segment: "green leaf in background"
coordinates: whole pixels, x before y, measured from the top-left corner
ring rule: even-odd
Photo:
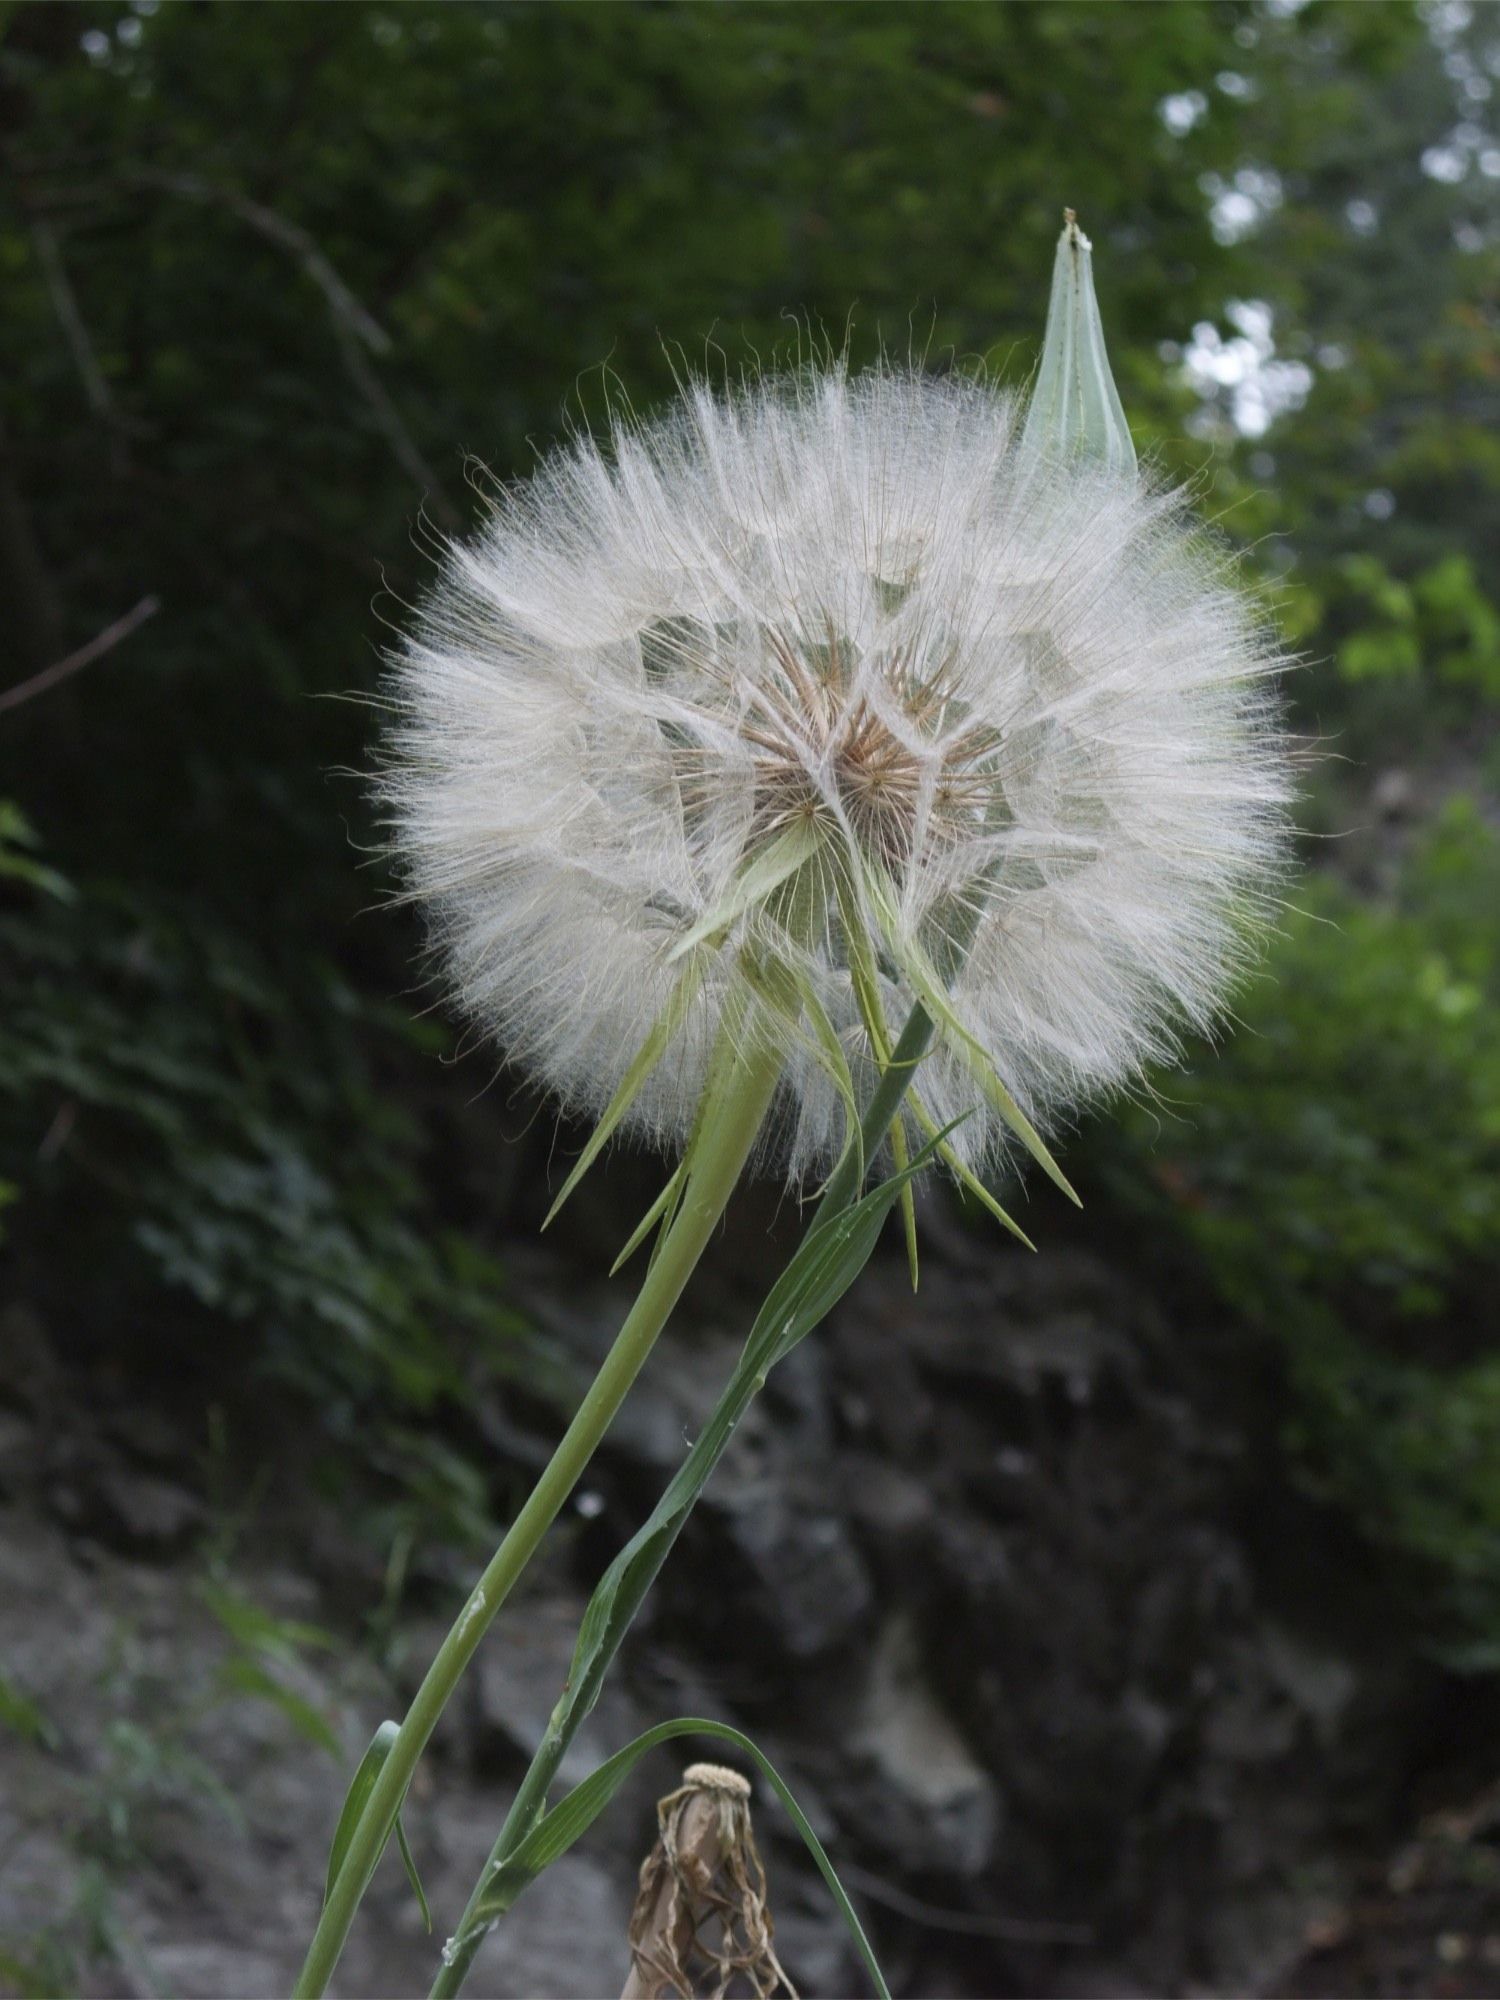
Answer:
[[[335,1757],[340,1753],[339,1740],[328,1720],[311,1702],[286,1686],[262,1663],[250,1656],[239,1655],[223,1663],[218,1675],[219,1685],[226,1690],[259,1698],[271,1704],[283,1714],[303,1738]]]
[[[39,1705],[10,1676],[0,1673],[0,1728],[8,1729],[24,1741],[49,1749],[57,1748],[61,1740],[56,1729]]]
[[[303,1649],[335,1650],[338,1643],[331,1633],[322,1628],[300,1620],[285,1618],[269,1611],[249,1597],[214,1579],[204,1579],[197,1585],[197,1594],[232,1638],[247,1649],[287,1663],[295,1660]]]
[[[860,1921],[825,1851],[786,1783],[749,1737],[724,1723],[689,1716],[655,1726],[613,1755],[540,1820],[489,1881],[469,1929],[450,1942],[449,1954],[510,1909],[529,1884],[573,1845],[595,1821],[645,1754],[663,1743],[685,1735],[703,1735],[728,1743],[754,1762],[782,1802],[829,1889],[881,2000],[891,2000],[888,1988]]]
[[[1243,1030],[1220,1049],[1195,1048],[1173,1086],[1171,1117],[1140,1105],[1090,1134],[1091,1176],[1109,1201],[1134,1214],[1153,1255],[1182,1254],[1219,1308],[1280,1356],[1286,1379],[1282,1435],[1296,1479],[1355,1525],[1394,1603],[1403,1602],[1421,1648],[1471,1659],[1500,1644],[1500,1359],[1493,1333],[1500,1220],[1500,844],[1476,805],[1455,801],[1414,849],[1381,908],[1328,881],[1301,884],[1267,977],[1246,990]]]
[[[78,892],[68,879],[36,858],[35,851],[40,845],[39,837],[21,809],[10,799],[0,797],[0,882],[8,878],[64,902],[74,901]]]

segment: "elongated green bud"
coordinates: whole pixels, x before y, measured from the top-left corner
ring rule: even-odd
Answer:
[[[1052,454],[1078,454],[1126,475],[1135,474],[1137,459],[1121,401],[1110,370],[1092,274],[1090,241],[1078,227],[1073,211],[1067,209],[1064,229],[1058,242],[1044,343],[1024,430],[1024,443]]]

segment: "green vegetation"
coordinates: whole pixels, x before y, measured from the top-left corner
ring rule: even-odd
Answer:
[[[1465,1634],[1462,1658],[1500,1660],[1500,1350],[1495,1341],[1494,1301],[1500,1276],[1500,842],[1462,801],[1449,809],[1407,869],[1391,904],[1372,907],[1325,880],[1305,884],[1269,971],[1247,996],[1240,1033],[1163,1083],[1166,1103],[1134,1111],[1113,1164],[1125,1202],[1145,1204],[1156,1230],[1184,1237],[1220,1299],[1284,1350],[1290,1395],[1285,1432],[1301,1474],[1401,1563],[1451,1653]]]

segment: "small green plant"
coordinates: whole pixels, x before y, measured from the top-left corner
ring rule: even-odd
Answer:
[[[138,1993],[156,1997],[162,1990],[120,1917],[108,1872],[96,1859],[86,1859],[81,1867],[66,1908],[56,1917],[20,1937],[0,1935],[0,1979],[9,1983],[21,2000],[56,2000],[57,1995],[83,1992],[89,1972],[103,1966],[116,1967]]]
[[[268,1705],[306,1746],[332,1762],[342,1751],[331,1717],[297,1685],[308,1657],[335,1647],[331,1633],[268,1609],[215,1560],[196,1582],[195,1596],[215,1627],[198,1676],[188,1684],[150,1661],[138,1631],[125,1620],[113,1627],[93,1691],[108,1717],[88,1741],[64,1735],[38,1700],[13,1676],[0,1673],[0,1726],[23,1745],[17,1801],[29,1800],[32,1780],[46,1775],[35,1811],[75,1857],[66,1907],[22,1936],[0,1936],[0,1988],[7,1982],[25,1999],[82,1991],[89,1968],[111,1963],[124,1969],[137,1992],[164,1991],[116,1907],[114,1885],[121,1877],[151,1865],[157,1853],[160,1814],[188,1812],[222,1835],[245,1836],[245,1816],[214,1762],[212,1745],[226,1713],[249,1702]]]
[[[301,1737],[311,1745],[337,1757],[341,1746],[329,1719],[287,1680],[287,1670],[297,1667],[306,1651],[331,1649],[337,1644],[332,1635],[311,1624],[273,1614],[218,1575],[211,1575],[200,1583],[199,1595],[232,1644],[219,1665],[214,1686],[226,1696],[245,1696],[266,1701],[281,1713]]]
[[[0,1729],[8,1730],[24,1742],[54,1749],[59,1739],[56,1728],[39,1704],[10,1676],[0,1670]]]
[[[418,1124],[381,1085],[381,1071],[415,1045],[430,1049],[433,1031],[360,998],[328,963],[293,984],[233,935],[206,932],[165,906],[100,889],[74,904],[38,903],[0,919],[0,951],[14,970],[16,993],[0,1020],[0,1135],[15,1166],[16,1217],[40,1263],[97,1270],[111,1302],[164,1285],[191,1310],[256,1329],[255,1363],[316,1402],[328,1418],[372,1398],[411,1412],[466,1393],[476,1374],[527,1366],[528,1332],[503,1303],[503,1273],[482,1246],[433,1221],[418,1167],[424,1143]]]
[[[21,809],[12,799],[0,798],[0,887],[6,883],[17,884],[64,902],[73,900],[76,890],[66,878],[39,858],[40,838]]]

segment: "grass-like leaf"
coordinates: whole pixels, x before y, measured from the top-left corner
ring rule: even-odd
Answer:
[[[379,1775],[400,1732],[394,1720],[387,1720],[378,1727],[349,1787],[332,1842],[325,1882],[325,1904],[343,1867],[347,1852]],[[366,1878],[372,1874],[390,1839],[395,1832],[403,1864],[429,1933],[432,1929],[430,1910],[401,1822],[399,1805],[385,1830]]]
[[[770,1292],[755,1321],[734,1372],[682,1464],[645,1523],[607,1568],[585,1611],[564,1694],[552,1713],[538,1758],[558,1758],[590,1710],[622,1640],[750,1401],[763,1385],[769,1371],[820,1322],[844,1294],[869,1259],[889,1211],[911,1179],[926,1168],[935,1149],[930,1143],[901,1171],[851,1205],[816,1221]]]
[[[965,1163],[952,1145],[939,1137],[937,1124],[914,1087],[907,1098],[919,1127],[927,1139],[935,1142],[937,1156],[966,1190],[988,1213],[1029,1250],[1035,1251],[1035,1244],[1020,1226],[1003,1208],[993,1194]]]
[[[879,977],[848,872],[839,870],[838,887],[852,985],[857,1006],[876,1064],[882,1074],[890,1068],[893,1049],[880,995]],[[917,1290],[919,1266],[913,1187],[908,1179],[901,1193],[903,1227],[912,1287]],[[902,1118],[899,1111],[889,1126],[890,1147],[899,1174],[906,1166],[908,1151]]]
[[[703,943],[721,940],[741,915],[762,902],[809,861],[821,846],[824,838],[812,821],[798,821],[782,833],[740,871],[727,894],[676,942],[667,957],[670,964]]]
[[[585,1147],[544,1219],[542,1228],[548,1227],[594,1162],[639,1093],[681,1025],[702,978],[702,963],[694,958],[684,970],[663,1011],[652,1026]]]
[[[669,1226],[687,1177],[687,1166],[685,1158],[678,1165],[616,1258],[610,1270],[610,1276],[614,1276],[632,1256],[659,1221]]]
[[[1080,1208],[1081,1201],[1046,1146],[1005,1085],[992,1058],[956,1014],[943,981],[915,939],[903,933],[891,895],[872,870],[866,872],[866,885],[890,953],[926,1008],[951,1038],[954,1048],[990,1103],[1060,1190]]]
[[[809,973],[788,961],[747,951],[740,958],[741,969],[767,1009],[780,1020],[792,1040],[822,1069],[841,1100],[849,1139],[859,1148],[860,1180],[863,1176],[863,1151],[860,1136],[860,1114],[852,1074],[844,1046]]]
[[[426,1932],[431,1935],[433,1927],[429,1904],[411,1851],[402,1821],[398,1814],[394,1829],[400,1855],[408,1880],[418,1903]]]

